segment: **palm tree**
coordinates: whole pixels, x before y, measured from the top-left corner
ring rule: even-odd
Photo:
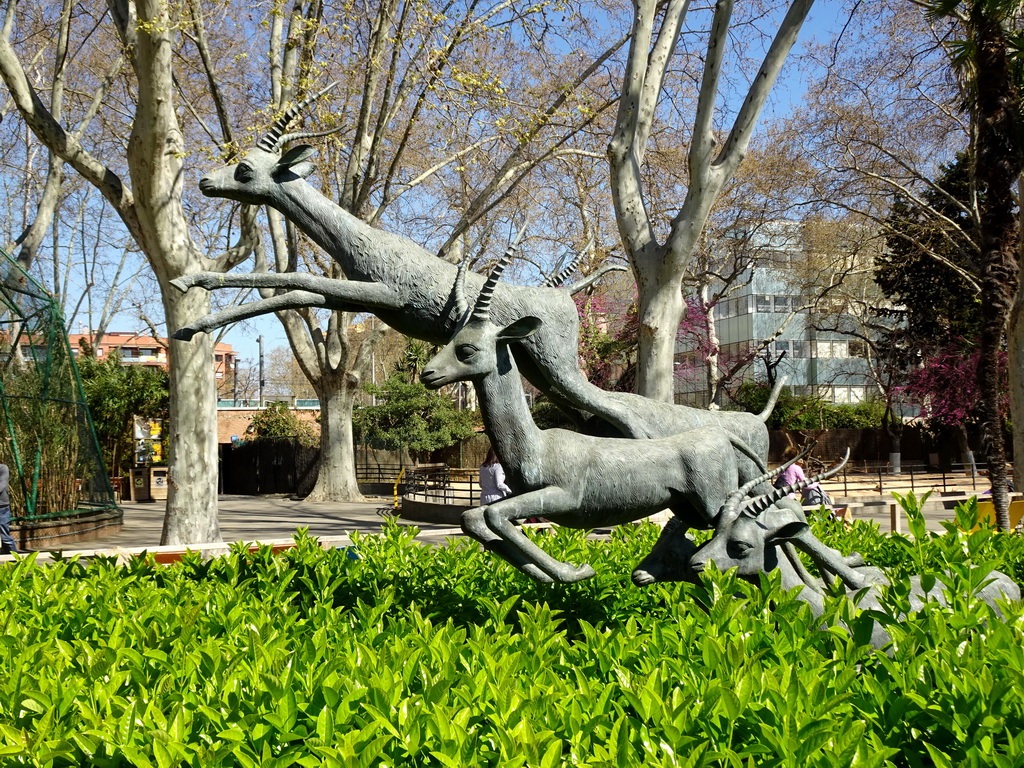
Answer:
[[[924,6],[932,20],[948,19],[957,25],[962,37],[949,45],[952,66],[959,78],[964,97],[963,106],[972,121],[973,174],[980,203],[980,222],[982,323],[980,337],[979,391],[994,505],[1000,529],[1009,529],[1009,501],[1006,465],[1006,453],[1000,399],[1008,384],[999,376],[998,354],[1003,344],[1019,278],[1018,235],[1013,188],[1024,169],[1024,146],[1021,91],[1022,77],[1020,54],[1024,36],[1020,28],[1024,9],[1024,3],[1019,0],[937,0]]]

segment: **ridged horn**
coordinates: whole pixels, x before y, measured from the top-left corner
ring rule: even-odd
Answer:
[[[749,492],[761,484],[779,475],[789,467],[809,454],[816,443],[812,442],[800,453],[787,462],[752,479],[732,493],[728,498],[715,520],[713,525],[716,527],[733,522],[738,518],[742,510],[741,505]]]
[[[258,148],[268,152],[276,152],[280,149],[285,130],[290,123],[301,114],[303,110],[336,86],[338,81],[331,83],[319,92],[289,107],[285,111],[272,125],[256,144]],[[288,138],[293,138],[300,134],[294,134]]]
[[[483,321],[488,319],[491,300],[496,286],[504,269],[512,259],[525,233],[528,224],[527,220],[505,252],[491,270],[477,298],[472,314],[472,319]]]
[[[462,325],[468,317],[470,310],[465,294],[465,282],[469,259],[468,255],[459,262],[453,288],[453,311],[457,327]]]
[[[565,280],[575,271],[584,255],[589,252],[595,241],[592,237],[583,249],[573,255],[568,264],[562,269],[547,278],[542,282],[541,287],[558,287],[564,284]]]
[[[747,501],[743,506],[740,512],[749,511],[754,517],[759,515],[777,501],[794,492],[799,491],[813,484],[832,477],[844,467],[849,460],[850,451],[848,447],[843,457],[836,465],[822,473],[775,490],[770,493]]]

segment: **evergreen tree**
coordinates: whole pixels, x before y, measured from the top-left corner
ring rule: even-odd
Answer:
[[[981,324],[981,302],[971,282],[961,271],[976,276],[979,266],[978,232],[970,214],[971,188],[970,166],[966,157],[961,155],[952,163],[944,167],[935,184],[921,195],[923,206],[898,195],[888,216],[886,250],[875,262],[875,280],[884,293],[899,308],[878,310],[879,314],[904,320],[890,335],[891,345],[911,356],[910,363],[939,350],[978,338]]]

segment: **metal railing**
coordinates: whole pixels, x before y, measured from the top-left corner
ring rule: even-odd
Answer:
[[[356,476],[358,482],[375,483],[392,483],[396,481],[403,469],[403,466],[399,464],[375,464],[361,463],[356,465]]]
[[[908,491],[920,494],[930,490],[945,494],[950,493],[980,494],[990,489],[987,465],[979,462],[973,465],[957,464],[937,468],[923,463],[903,463],[899,473],[891,472],[888,462],[859,462],[854,466],[847,465],[841,473],[824,484],[834,495],[849,496],[864,494],[880,494],[886,496],[892,491],[903,493]],[[816,463],[806,469],[808,475],[815,473],[821,468]],[[1008,467],[1008,476],[1012,477],[1012,467]]]
[[[441,465],[407,469],[405,476],[405,498],[431,503],[471,507],[479,504],[478,470],[469,468],[453,468]]]

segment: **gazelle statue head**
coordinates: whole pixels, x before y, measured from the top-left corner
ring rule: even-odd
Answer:
[[[308,159],[315,151],[308,144],[299,144],[283,152],[284,146],[290,142],[327,135],[336,131],[285,133],[287,127],[311,104],[335,87],[335,82],[317,93],[287,109],[258,141],[253,149],[237,162],[220,167],[205,175],[199,182],[200,191],[206,196],[226,198],[249,204],[274,204],[283,182],[306,178],[316,169]]]
[[[492,269],[473,306],[468,307],[464,289],[465,283],[466,261],[461,262],[455,281],[454,292],[456,311],[460,316],[455,333],[449,343],[431,359],[421,373],[421,380],[428,388],[435,389],[454,382],[466,380],[477,381],[494,371],[507,372],[511,364],[504,346],[509,343],[529,337],[541,328],[541,319],[527,315],[503,327],[492,322],[490,315],[491,299],[503,271],[513,256],[525,231],[525,224],[512,243]]]

